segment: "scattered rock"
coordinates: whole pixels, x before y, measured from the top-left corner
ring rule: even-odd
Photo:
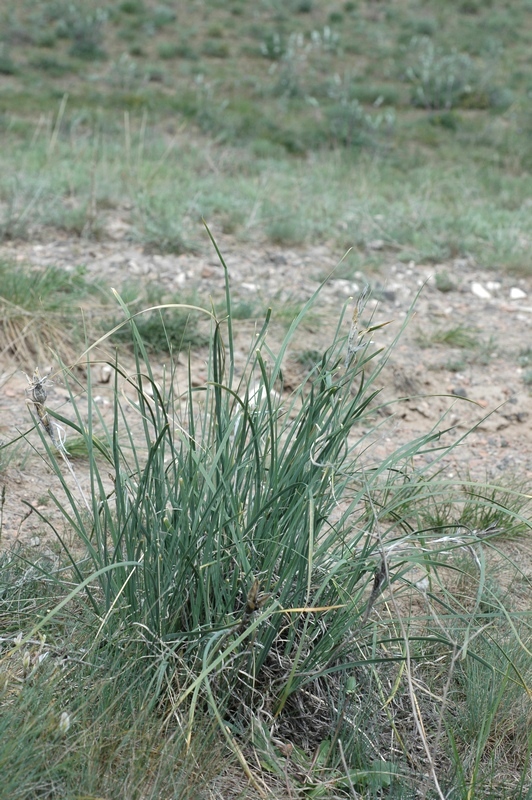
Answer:
[[[453,387],[451,391],[452,394],[458,397],[466,398],[468,397],[467,392],[464,387]]]
[[[100,370],[99,379],[99,383],[106,384],[110,382],[112,371],[111,367],[108,365],[103,365]]]
[[[378,285],[374,287],[373,294],[374,297],[382,302],[396,303],[397,295],[395,291],[391,289],[382,287]]]
[[[207,380],[207,374],[200,372],[196,374],[193,373],[191,377],[191,385],[195,388],[204,386]]]
[[[150,270],[147,264],[143,264],[131,259],[128,263],[128,270],[131,274],[136,275],[146,274]]]
[[[131,225],[121,218],[116,217],[114,218],[110,218],[105,227],[106,232],[112,240],[123,240],[131,230]]]
[[[281,253],[268,253],[267,255],[272,264],[279,265],[286,265],[287,261],[286,256]]]
[[[347,296],[358,293],[360,288],[358,284],[344,279],[331,280],[330,284],[336,291],[339,294]]]
[[[471,292],[477,297],[481,299],[492,299],[492,294],[480,283],[475,281],[471,283]]]
[[[519,288],[517,287],[512,287],[510,290],[510,299],[515,300],[523,299],[527,297],[527,293]]]
[[[526,421],[529,415],[527,411],[519,411],[515,413],[503,414],[501,415],[510,422],[522,423]]]

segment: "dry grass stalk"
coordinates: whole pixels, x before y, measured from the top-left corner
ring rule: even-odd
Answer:
[[[364,346],[363,339],[364,335],[367,331],[359,328],[359,318],[369,298],[370,290],[369,285],[366,285],[358,297],[353,314],[350,332],[348,337],[347,350],[345,362],[345,368],[347,369],[351,363],[353,358],[360,349]]]
[[[0,296],[0,356],[10,356],[16,358],[19,363],[31,364],[49,352],[49,345],[52,341],[62,361],[69,364],[75,360],[76,352],[65,339],[64,320],[60,316],[49,311],[28,310]]]
[[[41,377],[40,372],[38,367],[36,367],[31,378],[26,375],[30,388],[28,390],[38,418],[42,426],[50,438],[54,446],[60,454],[74,480],[75,484],[87,510],[91,514],[91,509],[87,499],[71,464],[68,458],[68,453],[64,447],[65,436],[63,428],[56,423],[52,422],[44,404],[45,404],[47,397],[46,385],[52,383],[49,379],[49,375]]]

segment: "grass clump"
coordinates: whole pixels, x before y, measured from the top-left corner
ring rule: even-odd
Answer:
[[[483,544],[475,532],[435,529],[422,512],[448,496],[449,484],[412,467],[413,457],[432,444],[437,455],[440,431],[433,431],[374,464],[367,456],[369,413],[377,397],[375,382],[388,356],[371,347],[380,326],[361,328],[362,294],[347,335],[342,335],[342,319],[330,348],[315,357],[302,384],[288,394],[283,387],[283,362],[296,332],[318,298],[318,293],[298,312],[277,352],[269,346],[269,313],[244,359],[235,341],[230,289],[226,283],[226,319],[204,311],[212,331],[204,381],[191,380],[191,367],[170,358],[167,370],[156,376],[137,315],[118,297],[134,347],[134,366],[111,362],[115,387],[110,417],[94,400],[90,378],[81,404],[78,383],[66,368],[63,376],[71,391],[73,419],[49,410],[50,416],[85,444],[87,471],[82,505],[40,427],[43,442],[62,493],[51,492],[55,508],[76,539],[76,547],[67,547],[56,516],[34,509],[58,534],[68,566],[33,570],[33,580],[45,582],[46,596],[19,579],[5,579],[9,601],[8,629],[23,635],[7,644],[0,670],[16,688],[9,706],[9,719],[36,719],[30,756],[35,770],[19,780],[33,788],[43,779],[43,740],[50,746],[47,777],[58,781],[67,756],[75,765],[93,740],[80,730],[102,731],[104,721],[113,720],[103,746],[91,744],[90,768],[82,770],[77,792],[114,794],[113,775],[124,769],[139,796],[146,796],[146,773],[157,776],[159,792],[190,778],[187,756],[204,742],[224,742],[232,761],[261,798],[284,788],[318,797],[445,797],[457,780],[461,796],[485,797],[486,785],[503,786],[488,766],[508,719],[501,701],[509,688],[519,705],[531,670],[518,655],[531,636],[513,637],[506,624],[509,613],[487,579]],[[51,692],[43,669],[40,700],[27,676],[46,646],[60,648],[68,635],[76,661]],[[478,688],[493,679],[481,723],[467,739],[458,690],[468,669]],[[2,745],[0,763],[8,774],[22,775],[15,750]],[[520,746],[522,774],[529,768],[523,717],[512,728]],[[137,750],[144,730],[149,746],[123,764],[122,751]],[[449,587],[449,574],[463,583],[461,592]],[[178,796],[198,796],[198,781]],[[508,797],[518,798],[521,771]],[[79,727],[66,730],[65,712]],[[32,603],[20,603],[20,596],[40,598]],[[78,689],[88,681],[92,690],[86,695]],[[60,787],[69,792],[68,772]],[[498,501],[486,495],[486,507]]]
[[[0,74],[9,76],[12,75],[16,75],[19,70],[17,66],[13,60],[10,54],[7,50],[3,44],[0,44]]]
[[[41,71],[41,70],[51,77],[55,78],[59,78],[73,71],[73,67],[67,63],[50,56],[38,56],[31,60],[31,66],[35,69]]]
[[[321,353],[314,349],[306,349],[299,351],[296,355],[296,359],[303,369],[310,372],[315,368],[315,366],[319,361],[321,357]]]
[[[131,15],[142,14],[145,12],[145,8],[144,3],[140,0],[123,0],[119,6],[119,10],[124,13]]]
[[[448,329],[442,329],[434,332],[430,337],[430,342],[437,344],[444,344],[451,347],[470,349],[478,346],[478,332],[474,329],[463,326],[456,326]]]
[[[414,37],[410,45],[413,56],[413,62],[406,72],[406,76],[413,88],[411,100],[414,105],[430,109],[451,109],[459,105],[466,95],[472,92],[473,85],[478,82],[473,62],[470,55],[456,52],[446,53],[440,52],[430,37],[426,36]]]
[[[72,41],[69,51],[69,55],[83,60],[92,61],[105,59],[106,54],[103,48],[104,26],[107,20],[107,15],[104,10],[98,9],[93,13],[87,13],[81,9],[76,9],[73,5],[65,21],[66,25],[64,35]]]
[[[147,301],[152,310],[143,307],[143,302],[139,297],[129,305],[130,313],[135,315],[135,330],[142,339],[147,352],[154,353],[166,353],[177,352],[181,350],[205,345],[209,339],[199,326],[199,315],[193,304],[183,305],[183,299],[176,296],[168,298],[162,305],[161,293],[153,289],[148,292]],[[125,342],[135,345],[135,337],[129,327],[121,326],[115,332],[112,338],[114,342]]]
[[[446,270],[443,270],[436,273],[434,277],[435,281],[435,285],[438,291],[445,293],[451,292],[456,290],[457,286],[455,282]]]
[[[25,562],[28,554],[22,551],[17,555],[0,554],[0,576],[2,639],[0,646],[0,695],[2,702],[0,721],[0,767],[3,777],[2,796],[20,800],[33,796],[73,796],[126,798],[201,797],[212,777],[212,771],[207,765],[206,749],[222,756],[207,724],[201,727],[201,737],[187,753],[185,740],[176,733],[175,726],[163,725],[151,702],[143,706],[142,682],[147,676],[139,660],[133,672],[127,667],[138,655],[134,643],[122,657],[111,653],[106,646],[87,652],[87,633],[96,634],[95,619],[81,603],[73,603],[66,614],[57,614],[45,637],[37,636],[20,648],[21,632],[33,624],[36,614],[45,612],[45,603],[59,601],[57,580],[50,579],[50,559],[32,557],[32,566]],[[205,772],[195,777],[197,758],[205,759]]]
[[[439,498],[426,504],[419,519],[419,525],[436,529],[442,533],[454,531],[459,534],[464,530],[477,536],[481,539],[499,537],[512,538],[522,536],[530,530],[530,513],[531,509],[529,487],[526,481],[516,475],[495,482],[487,476],[485,481],[474,480],[467,474],[462,481],[453,486],[453,492],[446,498]],[[426,484],[419,485],[414,481],[410,487],[412,493],[409,502]]]
[[[71,361],[84,336],[80,316],[74,310],[85,304],[92,294],[98,291],[98,286],[87,281],[83,268],[78,268],[70,272],[60,268],[30,269],[2,261],[0,265],[0,353],[14,357],[29,370],[48,348],[52,348],[66,360]],[[90,316],[86,321],[90,329]]]
[[[283,218],[273,218],[265,226],[266,233],[271,242],[275,244],[290,247],[301,245],[305,241],[306,233],[304,222],[292,216],[287,215]]]
[[[528,532],[530,528],[530,498],[528,492],[528,488],[524,482],[515,477],[509,479],[504,483],[492,485],[488,482],[484,485],[476,485],[472,482],[464,487],[465,500],[460,517],[460,523],[471,530],[480,531],[484,533],[499,533],[503,530],[506,536],[517,536]]]
[[[517,359],[517,363],[522,367],[528,367],[532,365],[532,347],[521,348]]]

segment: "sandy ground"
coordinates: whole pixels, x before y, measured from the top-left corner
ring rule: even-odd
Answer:
[[[378,413],[380,428],[367,458],[376,461],[411,439],[434,430],[453,429],[441,440],[446,443],[471,433],[440,463],[447,477],[468,475],[477,481],[529,483],[532,476],[532,394],[526,378],[532,379],[532,280],[485,270],[464,258],[444,264],[403,263],[383,251],[384,265],[378,273],[356,274],[351,281],[332,276],[326,281],[310,322],[295,339],[287,360],[285,379],[288,388],[301,380],[303,368],[296,357],[300,351],[327,348],[344,304],[359,293],[368,277],[374,291],[364,316],[373,315],[373,323],[391,322],[373,335],[376,347],[385,347],[398,335],[415,300],[414,312],[380,378],[381,401],[389,404]],[[215,252],[207,247],[201,254],[163,255],[150,254],[125,239],[119,226],[107,240],[96,242],[65,238],[43,238],[38,243],[10,242],[0,247],[0,257],[39,268],[50,264],[69,270],[83,264],[90,278],[101,279],[119,290],[129,283],[158,282],[171,293],[196,291],[202,300],[223,297],[224,273]],[[325,246],[294,250],[267,246],[245,246],[221,235],[218,242],[229,268],[234,297],[264,307],[276,307],[308,300],[341,257]],[[18,541],[36,547],[45,546],[48,534],[35,513],[28,515],[27,501],[46,512],[50,507],[47,490],[56,488],[57,480],[42,457],[43,447],[35,433],[28,436],[33,447],[23,440],[6,454],[0,480],[5,487],[1,545],[7,547]],[[5,351],[0,358],[0,441],[9,442],[30,427],[26,373],[38,365],[43,373],[52,365],[20,363]],[[509,555],[515,556],[528,572],[532,563],[532,537],[508,545]],[[68,393],[58,380],[49,387],[47,404],[68,415]],[[95,366],[94,375],[102,408],[110,403],[111,389],[106,372]],[[239,340],[244,354],[254,333],[252,321],[239,322]],[[194,363],[193,380],[205,380],[205,355],[199,351]],[[456,339],[465,332],[472,340],[470,347],[457,347]],[[429,452],[419,458],[426,462],[437,459],[437,454]],[[446,282],[434,277],[445,272]]]

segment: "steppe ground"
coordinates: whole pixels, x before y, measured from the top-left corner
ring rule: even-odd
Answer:
[[[0,775],[0,798],[132,798],[335,797],[525,800],[531,798],[530,635],[532,436],[532,6],[529,0],[409,0],[381,1],[248,0],[105,0],[95,3],[5,1],[0,10],[0,447]],[[326,372],[324,352],[351,331],[353,310],[367,285],[371,291],[358,325],[371,331],[368,353],[387,351],[386,365],[370,359],[358,379],[379,390],[346,438],[361,474],[382,476],[354,509],[370,535],[350,551],[355,566],[344,574],[345,556],[319,550],[312,494],[304,563],[265,569],[269,546],[256,545],[257,520],[212,556],[198,527],[188,574],[178,553],[161,589],[159,531],[149,552],[147,523],[131,530],[131,510],[110,549],[94,532],[120,518],[118,446],[103,432],[119,405],[137,466],[127,477],[130,495],[147,466],[138,411],[146,397],[131,398],[136,373],[148,374],[152,399],[172,374],[174,399],[214,387],[211,313],[222,321],[228,364],[244,385],[254,343],[271,308],[271,323],[254,371],[262,381],[291,334],[272,394],[295,413],[290,400],[338,380],[338,367]],[[346,608],[341,579],[329,595],[336,571],[347,579],[360,569],[353,615],[328,649],[351,666],[331,678],[331,661],[312,661],[325,636],[336,636],[331,610]],[[172,490],[168,461],[137,505],[160,526],[175,524],[175,541],[189,529],[170,519]],[[289,491],[295,504],[311,464],[333,470],[324,539],[350,504],[335,494],[344,469],[317,462],[311,446]],[[64,476],[34,414],[49,420],[33,389],[46,375],[46,406],[69,454]],[[212,433],[213,462],[200,463],[190,485],[207,484],[199,506],[222,474],[222,447]],[[259,622],[271,603],[301,614],[269,641]],[[221,523],[219,540],[249,513],[251,499]],[[123,322],[125,310],[136,315],[144,361]],[[274,474],[273,455],[259,466],[257,495]],[[123,559],[135,565],[122,581],[103,581]],[[366,550],[376,518],[389,537]],[[231,304],[224,269],[204,226],[206,222],[228,268]],[[322,286],[293,336],[290,324]],[[283,587],[301,581],[301,593],[279,600]],[[64,510],[80,488],[86,509]],[[100,472],[94,446],[112,465]],[[144,568],[147,582],[133,592],[134,579]],[[144,313],[143,309],[166,304],[175,308]],[[327,403],[314,431],[328,421]],[[167,600],[182,595],[177,613]],[[224,609],[216,604],[233,587]],[[275,508],[269,495],[262,516]]]

